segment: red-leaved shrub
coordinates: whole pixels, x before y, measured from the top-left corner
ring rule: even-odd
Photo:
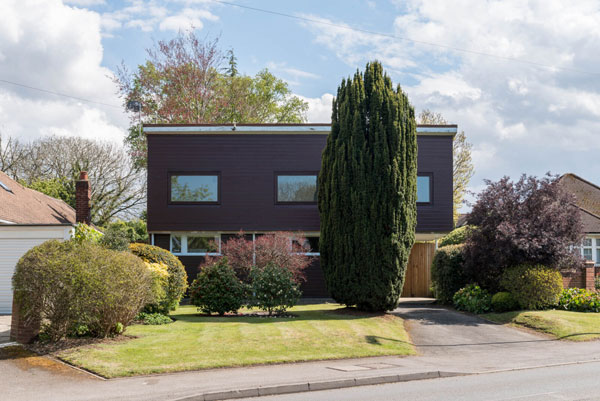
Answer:
[[[271,264],[287,269],[292,273],[294,280],[299,283],[305,279],[303,271],[311,263],[311,258],[303,253],[309,251],[298,244],[305,244],[305,238],[297,233],[285,232],[275,232],[257,235],[254,242],[240,230],[238,235],[221,244],[221,252],[227,259],[238,275],[244,281],[248,283],[251,269],[255,266],[261,269]],[[214,257],[207,259],[203,266],[215,263]]]

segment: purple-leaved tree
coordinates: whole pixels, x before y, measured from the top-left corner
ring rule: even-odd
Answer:
[[[524,175],[514,183],[507,176],[496,182],[486,180],[487,188],[480,193],[468,219],[468,223],[477,227],[466,240],[464,251],[466,272],[480,285],[491,290],[498,290],[500,277],[506,268],[523,263],[537,263],[556,268],[573,267],[582,263],[582,258],[573,248],[580,245],[583,235],[583,230],[578,209],[574,205],[574,197],[560,188],[556,177],[549,174],[542,178]]]

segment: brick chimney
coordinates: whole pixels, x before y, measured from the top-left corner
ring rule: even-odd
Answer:
[[[91,196],[91,191],[88,179],[88,175],[86,171],[81,171],[80,174],[79,179],[76,183],[76,222],[81,223],[91,224],[90,202]]]

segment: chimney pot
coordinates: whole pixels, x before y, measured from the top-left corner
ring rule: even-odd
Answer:
[[[85,171],[81,171],[79,174],[79,180],[88,180],[88,173]]]

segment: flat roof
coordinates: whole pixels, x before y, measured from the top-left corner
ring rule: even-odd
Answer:
[[[329,134],[332,125],[328,123],[307,123],[305,124],[144,124],[143,129],[145,134],[211,134],[235,133],[240,132],[258,134]],[[454,136],[457,132],[457,125],[441,125],[419,124],[417,127],[417,134],[422,135],[433,135]]]

